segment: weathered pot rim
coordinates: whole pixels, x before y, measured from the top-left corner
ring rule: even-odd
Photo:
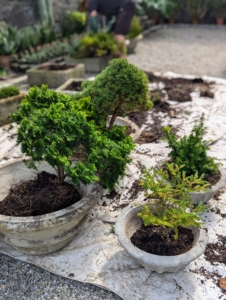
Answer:
[[[0,104],[3,103],[14,101],[16,99],[21,98],[26,96],[26,93],[22,92],[19,93],[19,94],[6,98],[0,99]]]
[[[90,201],[89,200],[89,198],[93,197],[94,194],[100,193],[101,189],[99,182],[95,182],[92,187],[90,193],[74,204],[62,209],[55,212],[50,213],[37,216],[26,216],[28,217],[23,216],[19,217],[7,216],[0,214],[0,218],[1,222],[5,222],[12,223],[13,228],[15,224],[19,224],[22,222],[33,223],[41,222],[50,221],[57,218],[58,219],[68,217],[76,210],[83,206],[84,202]],[[6,163],[0,166],[0,169],[4,169],[3,168],[13,164],[17,164],[18,163],[23,162],[23,159],[18,159],[11,162]]]
[[[63,73],[69,73],[67,72],[76,68],[80,65],[79,63],[74,65],[74,66],[67,63],[66,63],[71,67],[65,70],[52,70],[40,69],[40,68],[50,65],[60,65],[60,63],[46,62],[47,63],[38,64],[38,65],[27,70],[27,72],[31,72],[33,71],[42,73],[45,72],[45,73],[47,72],[60,73],[58,72]]]
[[[203,227],[199,229],[198,228],[192,229],[196,232],[200,234],[197,242],[193,246],[190,250],[182,254],[173,256],[162,256],[151,254],[141,250],[133,245],[126,235],[125,230],[125,225],[126,219],[134,217],[137,213],[141,211],[143,203],[139,203],[139,206],[132,208],[125,208],[122,212],[117,218],[115,225],[115,232],[117,237],[120,244],[130,255],[136,259],[141,260],[145,264],[150,264],[150,261],[158,269],[161,265],[169,267],[175,267],[175,264],[182,265],[188,265],[192,261],[200,256],[204,253],[206,245],[208,242],[208,238],[207,229]]]
[[[221,177],[219,181],[214,185],[209,188],[211,190],[207,191],[193,192],[188,193],[190,194],[197,195],[205,193],[207,194],[210,193],[217,191],[222,188],[226,185],[226,169],[225,169],[221,167],[218,168],[221,174]]]

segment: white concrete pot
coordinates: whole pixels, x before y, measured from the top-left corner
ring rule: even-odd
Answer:
[[[66,93],[64,94],[70,95],[70,96],[81,92],[77,91],[76,91],[68,89],[68,85],[69,86],[74,82],[79,83],[77,82],[81,83],[85,81],[87,79],[81,78],[71,78],[69,79],[63,84],[56,89],[57,92]]]
[[[142,265],[145,269],[150,271],[154,271],[158,273],[169,272],[174,272],[185,267],[204,253],[206,246],[208,242],[208,236],[207,229],[203,228],[199,229],[193,229],[194,241],[192,249],[185,253],[180,255],[172,256],[161,256],[150,254],[146,252],[141,250],[133,245],[130,240],[131,237],[137,229],[141,227],[142,223],[141,219],[136,216],[142,210],[142,205],[133,208],[127,208],[123,210],[121,214],[117,218],[115,226],[115,232],[118,238],[119,243],[130,256],[138,263]]]
[[[213,198],[216,193],[222,188],[226,185],[226,170],[222,168],[219,168],[219,169],[221,173],[221,177],[219,181],[207,191],[201,192],[193,192],[189,193],[191,202],[194,204],[198,204],[201,200],[204,204],[206,203],[212,198]]]
[[[138,35],[138,36],[133,39],[127,40],[126,42],[127,46],[127,50],[128,54],[130,54],[134,53],[139,41],[143,39],[143,35],[141,34]]]
[[[134,142],[135,142],[139,139],[140,135],[140,130],[138,126],[133,122],[127,118],[119,117],[117,117],[114,123],[115,125],[122,126],[131,126],[133,132],[130,135]],[[106,126],[108,126],[110,122],[112,116],[109,115],[106,124]]]
[[[89,212],[99,200],[101,193],[101,189],[98,183],[87,186],[81,185],[78,189],[82,197],[80,201],[64,209],[48,214],[32,217],[13,217],[0,215],[0,239],[14,247],[16,249],[27,254],[34,255],[51,253],[62,248],[72,241],[74,237],[86,220]],[[23,181],[29,180],[36,177],[37,172],[27,168],[21,160],[11,163],[3,165],[0,169],[0,176],[1,180],[0,185],[0,202],[7,196],[10,189],[13,185]],[[41,171],[45,170],[46,171],[55,174],[54,170],[46,163],[42,163],[37,169]]]

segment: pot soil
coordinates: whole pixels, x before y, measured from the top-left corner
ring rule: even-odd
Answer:
[[[38,66],[38,70],[56,71],[63,70],[67,70],[75,67],[75,65],[63,64],[58,64],[55,63],[51,64],[43,65],[39,67]]]
[[[36,179],[25,182],[16,186],[12,188],[8,196],[0,202],[0,214],[8,216],[36,216],[51,213],[65,208],[79,201],[81,197],[77,189],[73,185],[66,182],[59,184],[57,180],[57,176],[43,171],[37,175]]]
[[[157,255],[170,256],[183,254],[191,249],[194,241],[194,237],[192,231],[192,230],[185,228],[179,227],[178,232],[178,238],[176,241],[173,236],[175,231],[171,228],[164,228],[160,226],[151,226],[153,225],[146,226],[142,225],[142,227],[138,229],[131,237],[131,242],[138,248],[148,253]]]
[[[81,88],[82,82],[76,82],[74,81],[72,82],[67,86],[66,85],[65,90],[76,91],[80,92],[81,91],[83,90]]]

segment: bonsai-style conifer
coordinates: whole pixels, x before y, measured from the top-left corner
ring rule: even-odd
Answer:
[[[24,162],[28,167],[36,169],[35,164],[45,161],[55,169],[58,176],[58,182],[62,183],[67,175],[75,184],[83,183],[88,184],[99,179],[105,186],[111,190],[118,181],[119,177],[123,175],[127,164],[130,160],[128,156],[134,146],[131,138],[124,133],[123,129],[115,127],[112,132],[101,130],[95,125],[93,121],[88,121],[86,117],[86,113],[82,111],[82,105],[78,111],[78,102],[72,100],[70,96],[49,90],[45,85],[40,89],[36,87],[31,88],[28,94],[22,102],[17,112],[12,115],[12,119],[19,125],[18,132],[18,142],[21,143],[21,150],[30,158]],[[87,156],[87,160],[84,162],[79,161],[76,165],[72,165],[72,155],[78,150],[81,145]],[[81,103],[86,103],[85,98]]]
[[[148,86],[148,80],[146,74],[124,59],[115,59],[109,62],[109,66],[98,75],[94,81],[90,81],[84,82],[82,86],[83,90],[80,96],[75,98],[91,96],[91,103],[94,108],[95,113],[97,117],[97,121],[102,121],[106,122],[108,115],[113,115],[109,124],[109,129],[112,129],[115,120],[118,115],[124,115],[136,111],[144,111],[150,109],[153,105],[150,100]]]

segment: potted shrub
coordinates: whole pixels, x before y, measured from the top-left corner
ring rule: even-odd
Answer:
[[[115,59],[109,62],[109,66],[99,74],[96,77],[94,81],[87,81],[82,84],[82,93],[74,96],[76,99],[91,96],[91,106],[95,113],[95,122],[105,128],[107,123],[108,128],[112,129],[115,122],[120,115],[123,116],[131,112],[138,111],[144,111],[150,109],[153,105],[149,97],[148,82],[147,75],[136,67],[124,59]],[[134,138],[134,141],[140,137],[138,132]]]
[[[206,208],[200,204],[196,207],[191,204],[189,196],[183,189],[183,181],[178,185],[173,187],[169,184],[160,185],[155,180],[156,173],[151,174],[150,171],[145,169],[141,181],[141,185],[145,192],[145,196],[149,198],[156,198],[156,200],[150,200],[150,202],[133,208],[127,208],[118,217],[116,221],[115,230],[119,242],[126,252],[147,270],[155,271],[159,273],[168,272],[175,272],[185,267],[204,253],[208,239],[207,230],[203,228],[200,215]]]
[[[128,38],[127,47],[127,54],[134,53],[135,49],[136,48],[139,41],[140,40],[143,38],[143,35],[141,34],[143,29],[140,22],[139,18],[136,16],[134,16],[131,22],[130,31],[127,37]]]
[[[209,148],[209,141],[204,141],[204,136],[206,132],[204,125],[204,115],[201,116],[199,124],[195,124],[190,135],[184,137],[178,140],[177,139],[175,133],[172,132],[169,127],[164,127],[164,132],[166,137],[166,141],[168,144],[171,151],[168,156],[169,156],[170,161],[179,166],[182,166],[181,172],[185,172],[186,176],[194,176],[196,173],[198,177],[202,176],[202,180],[203,179],[210,182],[212,186],[209,191],[205,191],[195,192],[190,193],[191,199],[192,202],[197,204],[201,201],[204,203],[208,202],[217,192],[221,188],[225,185],[226,181],[226,173],[224,169],[219,167],[219,164],[215,163],[214,158],[207,156],[207,151]]]
[[[61,35],[64,37],[69,37],[73,34],[75,33],[80,34],[84,32],[86,28],[86,14],[85,12],[73,11],[75,12],[67,11],[64,15],[60,23],[60,25]]]
[[[205,15],[207,11],[209,6],[210,0],[186,0],[185,9],[189,15],[193,24],[199,24]]]
[[[216,18],[216,21],[217,25],[222,25],[224,24],[224,20],[226,15],[226,1],[224,0],[215,0],[210,2],[210,8],[211,10],[214,14]]]
[[[36,87],[31,89],[12,118],[18,125],[18,141],[21,145],[21,150],[26,156],[25,164],[29,169],[24,167],[22,161],[11,163],[0,168],[1,179],[0,210],[0,231],[5,242],[10,244],[20,251],[31,254],[43,254],[52,252],[62,248],[72,240],[86,219],[89,212],[99,199],[101,190],[100,184],[92,182],[100,180],[108,189],[113,189],[119,179],[124,173],[126,165],[130,160],[129,155],[134,146],[130,137],[126,136],[123,130],[117,127],[106,131],[101,130],[92,122],[88,122],[84,110],[78,110],[78,102],[72,100],[69,96],[49,90],[45,85],[40,89]],[[85,163],[80,161],[73,165],[72,154],[78,150],[80,145],[82,145],[88,158]],[[35,174],[30,168],[36,169],[40,172],[34,180]],[[65,180],[66,176],[77,186],[70,184]],[[11,190],[11,184],[20,183]]]
[[[70,52],[70,56],[65,58],[67,63],[84,63],[86,71],[91,72],[99,72],[106,68],[110,59],[111,59],[113,54],[118,54],[118,46],[112,34],[100,32],[101,33],[91,33],[84,36],[80,41],[77,48]]]
[[[84,64],[78,63],[79,64],[57,63],[52,62],[48,62],[43,64],[42,64],[28,70],[27,69],[28,82],[30,86],[36,85],[37,86],[42,86],[40,85],[45,84],[47,85],[51,88],[57,88],[70,78],[74,77],[75,78],[84,78],[85,76],[85,69]]]
[[[20,92],[19,88],[16,86],[10,86],[6,87],[0,88],[0,126],[4,125],[10,122],[9,115],[12,113],[16,112],[17,109],[22,99],[24,98],[25,94]]]
[[[1,26],[0,29],[0,64],[2,64],[5,70],[9,70],[10,68],[10,64],[12,56],[17,50],[18,48],[17,40],[16,36],[17,32],[16,28],[10,25],[4,24],[6,25]]]

